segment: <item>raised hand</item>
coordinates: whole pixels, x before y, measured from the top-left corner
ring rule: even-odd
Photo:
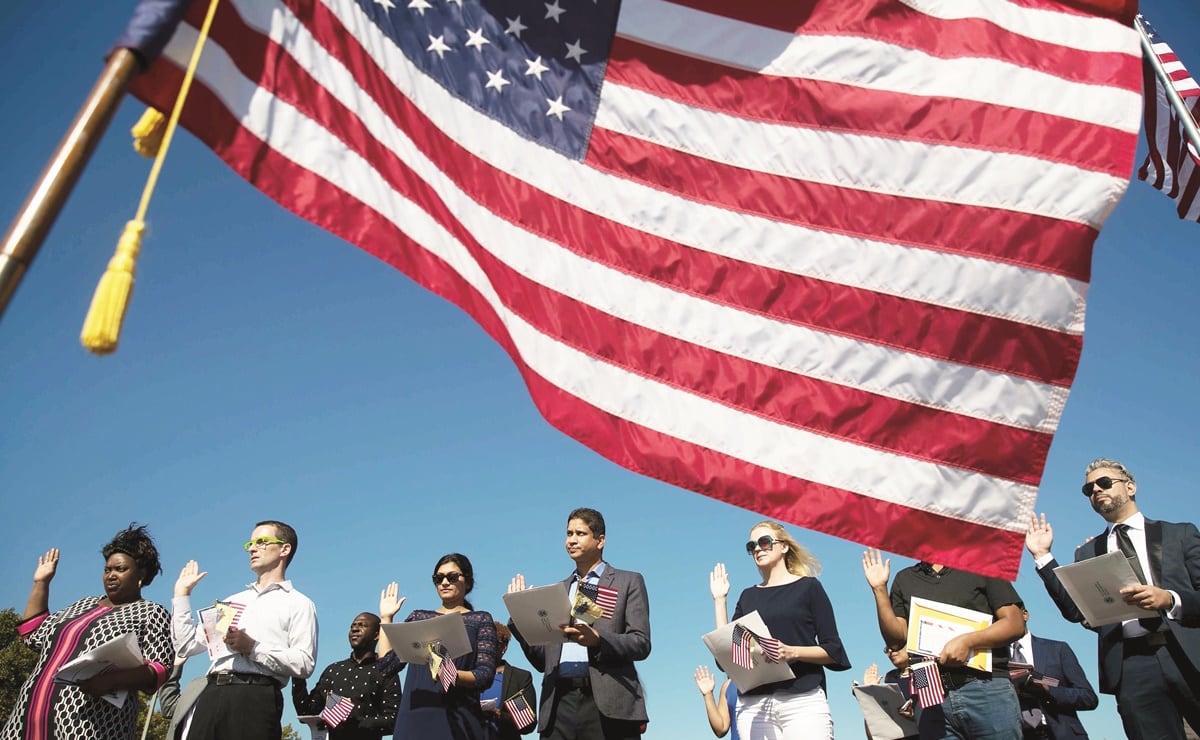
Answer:
[[[39,556],[38,563],[33,576],[34,583],[48,584],[55,575],[59,559],[59,550],[55,547],[46,552],[44,556]]]
[[[878,549],[871,548],[864,551],[862,563],[865,577],[872,589],[886,588],[890,577],[890,559],[884,559]]]
[[[863,685],[873,685],[879,683],[880,677],[878,665],[872,662],[866,669],[863,676]]]
[[[1029,528],[1026,535],[1025,542],[1027,550],[1036,558],[1049,554],[1053,543],[1053,531],[1044,513],[1040,517],[1036,514],[1031,515]]]
[[[207,575],[207,572],[200,572],[197,561],[191,560],[182,568],[174,588],[174,596],[178,597],[189,596],[197,583]]]
[[[730,589],[729,581],[726,569],[723,563],[717,563],[710,574],[710,591],[714,600],[725,598],[728,594]]]
[[[512,578],[508,587],[508,593],[513,593],[525,590],[527,588],[523,574],[518,573]]]
[[[393,581],[381,590],[379,605],[379,609],[381,621],[385,623],[390,623],[403,604],[407,597],[398,597],[398,584]]]
[[[699,666],[694,673],[694,680],[701,694],[706,696],[712,693],[715,687],[715,678],[706,666]]]

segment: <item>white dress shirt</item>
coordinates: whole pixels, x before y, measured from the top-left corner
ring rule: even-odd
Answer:
[[[273,676],[283,687],[291,677],[307,678],[314,672],[317,650],[318,628],[315,606],[311,600],[294,588],[289,579],[269,585],[260,591],[253,583],[243,591],[229,597],[226,601],[245,605],[236,625],[256,641],[250,655],[232,654],[217,659],[210,665],[209,674],[224,671]],[[207,648],[202,625],[196,624],[188,596],[174,598],[172,602],[172,637],[177,655],[188,656],[206,652]]]

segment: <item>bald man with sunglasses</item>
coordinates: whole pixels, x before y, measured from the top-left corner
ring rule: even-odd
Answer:
[[[1142,584],[1121,590],[1125,602],[1159,613],[1154,617],[1095,627],[1089,626],[1053,571],[1058,565],[1050,551],[1054,534],[1044,515],[1033,518],[1025,541],[1048,592],[1066,619],[1082,624],[1097,633],[1101,693],[1115,694],[1125,730],[1131,739],[1185,739],[1184,720],[1200,733],[1200,590],[1200,532],[1194,524],[1156,521],[1144,518],[1135,501],[1137,487],[1132,473],[1119,461],[1103,458],[1088,464],[1082,489],[1092,508],[1108,522],[1105,530],[1075,550],[1075,562],[1122,550]]]

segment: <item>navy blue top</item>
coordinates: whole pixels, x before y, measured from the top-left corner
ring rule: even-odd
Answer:
[[[734,611],[734,620],[757,610],[770,632],[770,636],[786,644],[796,646],[818,646],[824,648],[833,662],[826,667],[836,671],[848,670],[851,666],[838,633],[832,606],[826,593],[818,580],[812,577],[802,577],[796,581],[779,586],[749,587],[742,592]],[[796,678],[762,685],[743,693],[754,695],[780,691],[805,692],[818,687],[826,689],[824,666],[794,660],[789,664]]]

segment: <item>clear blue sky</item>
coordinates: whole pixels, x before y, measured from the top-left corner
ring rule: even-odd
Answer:
[[[318,670],[348,653],[345,633],[353,614],[376,608],[378,589],[394,578],[413,607],[437,606],[428,576],[441,553],[462,550],[476,563],[475,606],[504,616],[501,594],[517,570],[538,585],[566,576],[571,565],[562,548],[566,512],[578,505],[596,506],[608,518],[608,561],[645,573],[651,598],[654,653],[639,667],[649,693],[650,739],[701,738],[709,734],[691,672],[710,660],[698,637],[713,625],[706,575],[716,561],[726,562],[736,592],[757,578],[742,546],[757,515],[626,472],[552,429],[537,415],[511,362],[463,313],[364,253],[296,219],[253,190],[186,135],[178,137],[150,211],[150,227],[120,351],[107,359],[89,356],[77,343],[82,317],[124,222],[134,211],[149,163],[132,153],[126,132],[142,110],[133,100],[124,105],[0,325],[0,482],[5,510],[0,530],[0,606],[23,607],[37,554],[56,545],[63,559],[51,593],[52,609],[101,590],[100,545],[131,520],[150,523],[164,557],[165,573],[145,593],[166,604],[178,569],[191,557],[211,574],[196,590],[197,602],[225,596],[251,579],[241,544],[258,518],[280,518],[296,525],[302,539],[291,577],[318,605],[322,630]],[[1097,242],[1084,356],[1046,471],[1038,507],[1055,524],[1060,559],[1102,526],[1078,492],[1083,466],[1096,455],[1118,456],[1137,474],[1142,510],[1155,519],[1195,520],[1193,470],[1200,405],[1196,318],[1200,313],[1200,225],[1178,222],[1167,198],[1135,181]],[[0,4],[0,110],[0,214],[8,224],[95,78],[133,3],[10,0]],[[861,737],[861,719],[848,684],[884,655],[860,566],[861,546],[794,529],[825,564],[824,576],[854,668],[828,678],[838,737]],[[1035,633],[1069,641],[1095,682],[1095,638],[1060,618],[1026,559],[1016,585],[1032,612]],[[1160,0],[1142,4],[1156,28],[1200,72],[1200,5]],[[1113,699],[1102,696],[1100,709],[1083,717],[1093,737],[1121,737]]]

